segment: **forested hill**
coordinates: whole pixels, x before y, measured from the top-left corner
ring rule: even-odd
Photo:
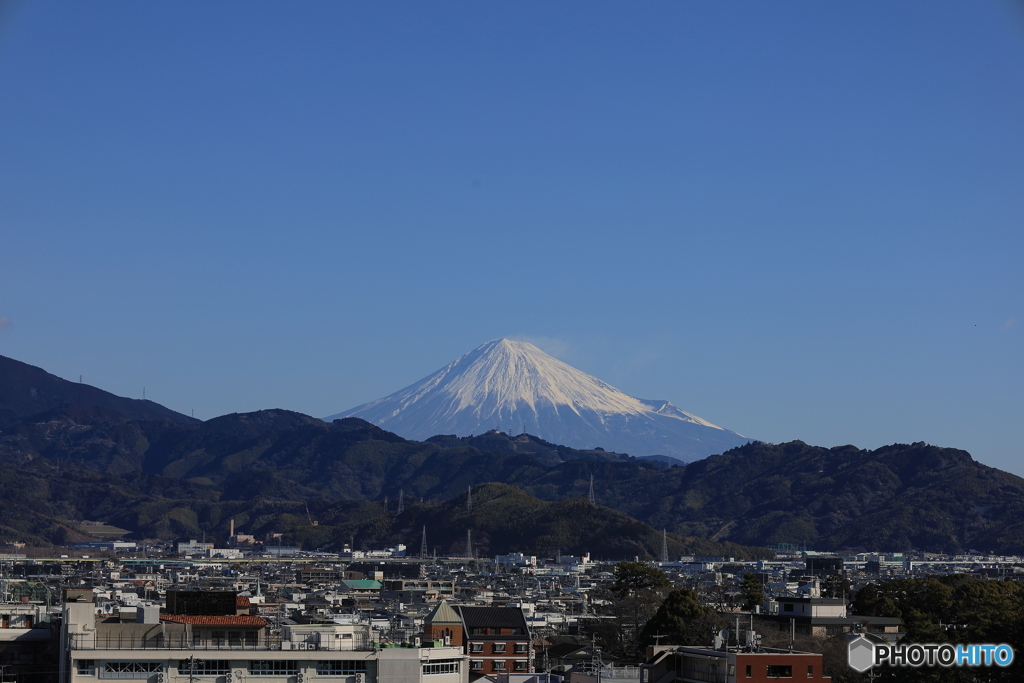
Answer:
[[[124,398],[87,384],[70,382],[47,372],[40,368],[0,355],[0,424],[22,417],[32,415],[67,404],[78,404],[115,411],[131,419],[157,419],[182,423],[199,422],[192,418],[169,409],[152,401]]]
[[[752,443],[691,464],[656,473],[626,464],[600,463],[585,466],[568,461],[532,481],[525,489],[554,498],[578,489],[570,483],[594,472],[599,501],[652,524],[688,535],[762,545],[792,543],[827,549],[930,550],[940,552],[957,552],[971,548],[987,552],[1024,554],[1024,478],[976,462],[967,452],[920,443],[891,445],[870,451],[848,446],[826,449],[796,441],[783,444]]]
[[[598,450],[578,451],[524,435],[513,437],[495,432],[473,437],[438,436],[423,442],[409,441],[354,417],[329,423],[283,409],[228,415],[201,423],[137,419],[101,406],[62,405],[32,416],[17,418],[0,428],[0,465],[4,468],[1,539],[14,540],[25,534],[47,540],[76,533],[60,520],[88,518],[109,521],[137,533],[165,536],[226,532],[227,515],[244,512],[264,529],[281,515],[300,513],[305,502],[323,515],[340,505],[373,516],[363,501],[404,500],[436,505],[465,494],[467,487],[496,482],[512,485],[541,501],[558,502],[586,496],[592,476],[598,505],[620,511],[651,527],[688,537],[757,546],[791,543],[822,549],[926,550],[952,552],[970,549],[1002,553],[1024,553],[1024,479],[975,462],[967,452],[922,444],[894,445],[868,452],[851,446],[827,449],[796,442],[774,445],[755,442],[679,468]]]

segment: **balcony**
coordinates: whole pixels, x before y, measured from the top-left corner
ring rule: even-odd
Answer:
[[[187,634],[173,634],[144,637],[131,634],[109,634],[75,633],[70,635],[69,647],[73,650],[102,650],[193,651],[197,652],[214,651],[290,651],[294,650],[331,651],[373,651],[375,643],[372,639],[358,634],[353,639],[346,639],[344,647],[321,645],[316,642],[283,640],[279,634],[261,634],[254,638],[226,639],[195,639]]]

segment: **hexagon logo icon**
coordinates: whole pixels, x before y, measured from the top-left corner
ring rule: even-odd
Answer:
[[[873,666],[874,662],[874,651],[875,647],[873,643],[863,636],[859,637],[851,641],[848,646],[848,663],[850,667],[859,672],[864,672]]]

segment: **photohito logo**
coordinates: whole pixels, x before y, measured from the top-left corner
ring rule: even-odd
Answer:
[[[940,666],[944,667],[961,666],[1008,666],[1013,662],[1014,654],[1013,648],[1005,644],[979,644],[963,645],[941,644],[926,644],[886,645],[876,644],[861,635],[848,644],[848,660],[849,666],[859,672],[863,672],[874,666]]]

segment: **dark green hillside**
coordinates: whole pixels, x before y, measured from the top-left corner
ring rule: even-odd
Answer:
[[[868,452],[851,446],[826,449],[795,442],[777,445],[752,443],[689,465],[657,474],[631,469],[630,464],[590,466],[570,462],[557,466],[526,488],[547,495],[569,495],[579,490],[584,469],[594,469],[600,501],[659,527],[663,526],[681,533],[747,544],[805,543],[812,547],[839,548],[924,549],[953,552],[971,548],[1011,553],[1024,552],[1021,515],[1024,510],[1024,479],[977,463],[966,452],[923,444],[893,445]]]
[[[282,409],[227,415],[200,424],[161,419],[138,420],[102,405],[67,404],[0,425],[0,465],[16,466],[7,479],[28,478],[4,502],[8,522],[0,537],[16,540],[17,533],[42,538],[59,538],[52,521],[34,519],[101,519],[143,535],[167,537],[224,529],[230,516],[245,515],[262,530],[292,515],[304,522],[301,502],[308,502],[325,518],[323,530],[294,531],[312,546],[332,543],[334,532],[376,539],[402,537],[386,519],[375,519],[365,506],[357,523],[332,507],[345,502],[396,500],[401,491],[410,510],[462,497],[468,487],[495,481],[512,485],[543,501],[557,502],[586,496],[592,476],[598,503],[648,525],[689,537],[754,546],[788,543],[823,549],[923,550],[957,552],[968,549],[1024,554],[1024,479],[977,463],[967,452],[916,443],[868,451],[849,446],[827,449],[796,442],[777,444],[752,443],[688,465],[671,467],[614,453],[570,449],[526,435],[513,438],[495,431],[472,437],[436,436],[424,442],[408,441],[357,418],[326,422]],[[561,532],[535,527],[532,531],[556,544]],[[94,494],[101,481],[115,492],[106,498]],[[626,546],[602,545],[609,552],[626,552]],[[68,494],[54,495],[49,486],[61,486]],[[81,487],[66,478],[77,471]],[[327,525],[327,515],[343,515]]]
[[[568,554],[590,553],[603,559],[653,559],[660,553],[662,533],[616,510],[590,504],[584,497],[555,502],[541,501],[512,486],[491,482],[473,489],[473,509],[466,509],[466,495],[439,504],[413,503],[401,514],[384,514],[381,507],[348,503],[314,511],[320,526],[310,527],[304,517],[298,514],[282,520],[273,530],[286,532],[286,537],[309,546],[329,546],[355,537],[357,545],[379,546],[405,543],[411,552],[418,552],[425,525],[430,551],[437,549],[440,554],[462,555],[465,551],[467,530],[471,530],[474,552],[483,557],[512,552],[550,556],[559,551]],[[766,550],[668,534],[669,555],[692,554],[713,554],[747,558],[771,556]]]
[[[131,419],[142,420],[164,420],[180,423],[193,423],[197,420],[164,407],[152,401],[123,398],[86,384],[70,382],[51,374],[40,368],[0,355],[0,425],[16,418],[37,414],[65,404],[78,404],[115,411]]]

